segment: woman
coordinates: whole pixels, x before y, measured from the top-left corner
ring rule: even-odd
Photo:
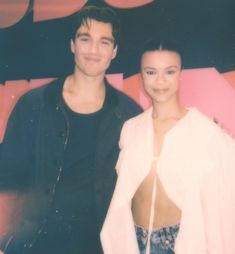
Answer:
[[[120,142],[121,151],[116,167],[118,174],[118,180],[113,197],[101,234],[102,243],[105,254],[156,254],[218,254],[230,254],[235,253],[235,190],[233,182],[235,178],[235,142],[211,120],[194,108],[186,108],[180,103],[178,95],[182,67],[180,51],[172,43],[152,41],[144,48],[141,59],[141,74],[145,89],[152,101],[152,107],[138,116],[127,121],[123,127]]]

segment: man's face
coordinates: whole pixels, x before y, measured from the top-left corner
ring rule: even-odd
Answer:
[[[157,49],[156,51],[152,51],[144,53],[142,57],[141,64],[141,73],[145,89],[149,96],[150,96],[154,103],[159,104],[166,103],[173,100],[177,100],[177,94],[179,87],[180,83],[181,65],[181,61],[180,57],[177,53],[170,51],[165,50],[161,51]]]
[[[83,24],[77,31],[74,41],[71,41],[71,49],[74,54],[75,60],[75,67],[77,72],[88,77],[97,77],[104,74],[110,65],[111,61],[116,57],[117,47],[114,47],[114,39],[112,33],[112,28],[111,24],[96,21],[96,20],[91,19],[87,20],[87,24]]]

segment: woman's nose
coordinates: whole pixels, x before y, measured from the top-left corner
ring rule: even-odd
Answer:
[[[165,80],[165,78],[163,74],[158,74],[156,78],[156,81],[159,83],[163,83]]]

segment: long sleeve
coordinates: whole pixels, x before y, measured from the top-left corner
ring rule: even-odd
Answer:
[[[30,118],[28,112],[33,111],[32,106],[26,103],[25,104],[25,100],[20,100],[15,107],[9,119],[5,135],[5,137],[1,146],[0,163],[0,191],[8,191],[17,190],[25,187],[29,176],[30,170],[33,164],[33,151],[34,139],[32,134],[35,130],[36,123],[34,121],[33,114]]]

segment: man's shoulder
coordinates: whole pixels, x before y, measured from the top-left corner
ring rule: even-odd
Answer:
[[[115,88],[114,87],[110,85],[113,90],[116,94],[118,98],[120,101],[121,102],[127,103],[135,105],[139,105],[138,106],[140,105],[132,98],[124,92]]]
[[[126,114],[131,114],[131,117],[141,113],[143,112],[143,110],[141,106],[135,100],[125,93],[115,88],[110,86],[111,88],[117,97],[117,105],[121,111],[128,113]]]
[[[32,89],[27,92],[23,95],[21,96],[20,100],[24,102],[36,102],[34,101],[38,98],[39,99],[43,94],[45,90],[45,89],[48,84],[47,84],[45,85],[44,85],[40,87]]]
[[[44,96],[47,91],[50,92],[50,90],[55,90],[58,82],[58,80],[56,79],[46,84],[36,88],[34,88],[30,90],[20,97],[19,102],[19,103],[28,104],[26,103],[34,104],[38,103],[42,100]]]

